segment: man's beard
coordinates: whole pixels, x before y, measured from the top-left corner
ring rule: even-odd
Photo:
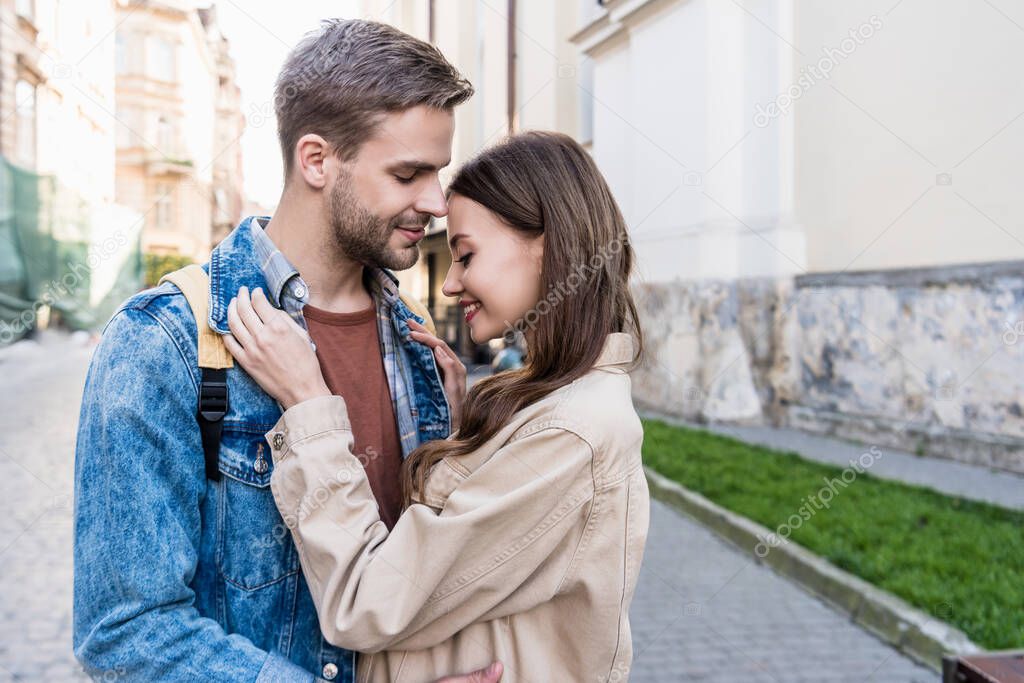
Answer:
[[[382,219],[371,212],[362,205],[351,188],[350,178],[341,174],[330,191],[329,206],[329,218],[335,247],[349,258],[366,266],[387,268],[393,270],[404,270],[413,266],[419,258],[418,244],[396,250],[389,248],[388,243],[396,226],[425,223],[421,217],[411,220],[403,220],[403,215],[389,219]]]

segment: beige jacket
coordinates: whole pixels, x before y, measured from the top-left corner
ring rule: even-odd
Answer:
[[[496,658],[506,666],[503,681],[622,681],[627,677],[632,655],[628,612],[647,535],[649,515],[648,487],[641,465],[642,427],[631,401],[630,379],[625,368],[633,357],[634,341],[626,334],[609,335],[600,359],[588,374],[521,411],[481,449],[466,457],[441,461],[431,472],[420,501],[405,511],[390,534],[378,517],[377,506],[359,461],[350,453],[353,440],[343,399],[334,396],[311,400],[288,409],[268,436],[275,463],[271,486],[278,506],[293,535],[327,641],[360,652],[358,681],[423,683],[485,666]]]

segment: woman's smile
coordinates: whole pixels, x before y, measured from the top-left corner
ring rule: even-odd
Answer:
[[[482,306],[482,305],[479,301],[467,300],[463,300],[459,303],[464,309],[465,320],[468,324],[473,319]]]

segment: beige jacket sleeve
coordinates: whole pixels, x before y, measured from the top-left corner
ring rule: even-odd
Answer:
[[[552,598],[558,591],[587,527],[581,520],[588,512],[594,493],[591,445],[564,425],[552,421],[530,424],[453,490],[440,511],[422,504],[411,505],[390,533],[382,521],[361,464],[352,453],[353,439],[342,397],[317,398],[289,408],[268,436],[275,461],[271,484],[277,506],[292,532],[326,639],[333,644],[363,653],[390,649],[420,649],[439,644],[471,623],[524,611]]]

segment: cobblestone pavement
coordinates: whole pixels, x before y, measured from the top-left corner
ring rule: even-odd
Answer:
[[[919,667],[798,588],[746,558],[693,521],[653,501],[651,532],[632,613],[636,657],[631,681],[711,681],[716,682],[873,681],[899,683],[938,681],[937,674]],[[0,406],[0,552],[6,587],[0,594],[0,680],[80,680],[84,678],[71,652],[72,528],[73,449],[82,385],[91,348],[64,337],[44,335],[42,345],[22,344],[0,351],[0,375],[5,380]]]
[[[634,645],[634,663],[630,681],[637,683],[663,683],[685,681],[724,683],[785,683],[820,682],[937,683],[940,675],[920,666],[853,624],[845,617],[764,566],[758,565],[696,522],[657,501],[652,501],[651,528],[631,613]]]
[[[0,395],[0,562],[4,575],[4,587],[0,595],[0,681],[23,680],[86,680],[71,649],[73,453],[84,376],[92,348],[63,336],[43,335],[41,344],[26,341],[0,351],[0,374],[4,387]]]

